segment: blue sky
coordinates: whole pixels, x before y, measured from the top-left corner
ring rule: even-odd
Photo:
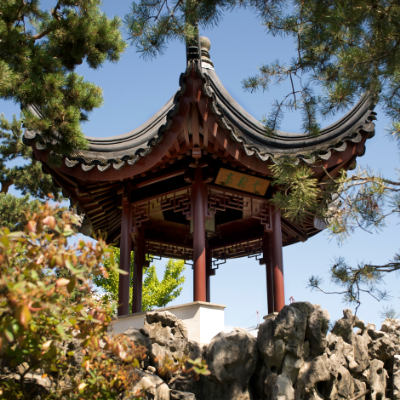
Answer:
[[[128,48],[117,65],[109,63],[95,71],[82,64],[76,71],[103,88],[105,105],[91,114],[90,119],[83,127],[85,134],[89,136],[105,137],[125,133],[140,125],[155,113],[178,89],[180,75],[185,69],[185,46],[179,42],[171,42],[163,56],[151,61],[143,61],[133,47]],[[291,39],[274,38],[266,35],[259,19],[246,9],[226,14],[217,28],[200,31],[211,40],[211,58],[222,82],[234,98],[249,112],[258,119],[269,112],[272,101],[287,93],[288,86],[272,87],[268,93],[247,93],[242,90],[241,80],[257,73],[257,66],[276,60],[289,61],[293,54],[294,49]],[[330,284],[327,272],[335,257],[342,256],[352,265],[364,261],[379,264],[387,262],[399,248],[399,232],[398,219],[393,218],[379,235],[358,231],[341,247],[324,232],[306,242],[284,248],[285,294],[287,302],[291,296],[297,301],[309,301],[329,310],[332,320],[340,318],[346,305],[341,302],[341,297],[311,292],[306,287],[308,278],[312,275],[319,275],[325,278],[325,290],[337,290]],[[242,258],[228,262],[220,266],[215,276],[211,278],[211,302],[226,305],[225,318],[226,325],[248,327],[257,324],[257,310],[262,318],[267,312],[265,268],[253,259]],[[391,178],[396,178],[399,156],[396,144],[388,140],[385,129],[389,122],[378,107],[378,120],[376,124],[376,136],[367,142],[366,156],[358,159],[358,166],[368,167]],[[366,295],[358,314],[363,320],[380,325],[381,319],[378,313],[387,305],[392,304],[400,312],[398,280],[396,275],[390,274],[385,281],[385,287],[393,296],[391,302],[379,303]],[[129,10],[131,2],[123,0],[116,1],[106,0],[102,8],[109,16],[118,15],[122,18]],[[187,279],[181,296],[171,304],[180,304],[192,301],[192,270],[187,266]],[[286,114],[281,129],[299,133],[301,124],[300,115]],[[11,102],[0,101],[0,111],[9,117],[20,109]],[[161,278],[166,260],[156,262],[158,272]],[[43,8],[54,6],[55,1],[43,1]],[[325,126],[331,121],[324,121]]]

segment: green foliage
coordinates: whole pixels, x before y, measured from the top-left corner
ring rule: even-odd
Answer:
[[[279,191],[272,201],[277,207],[282,208],[282,215],[286,218],[300,222],[307,214],[316,215],[325,221],[332,235],[341,243],[349,237],[354,230],[358,228],[369,232],[382,230],[385,226],[387,217],[391,215],[400,215],[400,182],[388,180],[367,170],[361,170],[350,176],[344,171],[337,177],[330,176],[328,172],[324,170],[326,179],[318,183],[309,167],[303,164],[295,165],[294,160],[283,159],[272,167],[275,176],[274,184],[278,186]],[[392,297],[385,291],[381,289],[384,276],[389,273],[400,271],[400,254],[395,254],[394,259],[382,265],[373,265],[369,263],[360,263],[356,266],[350,266],[343,258],[338,258],[330,270],[331,282],[339,287],[340,291],[328,292],[322,289],[323,280],[319,277],[315,276],[310,277],[308,286],[312,289],[331,294],[341,294],[344,302],[356,306],[356,310],[360,306],[362,294],[369,294],[377,300],[388,300]],[[339,204],[330,204],[329,199],[334,195],[338,197]],[[329,206],[323,208],[324,203]]]
[[[86,81],[73,70],[85,60],[91,68],[98,68],[106,61],[117,62],[126,45],[120,31],[121,21],[117,18],[109,19],[100,10],[101,0],[62,0],[54,1],[54,8],[49,11],[43,11],[38,0],[2,0],[0,4],[0,99],[12,100],[22,106],[21,118],[9,121],[2,115],[0,119],[0,177],[1,193],[7,193],[12,184],[25,195],[29,194],[36,198],[43,199],[51,193],[57,202],[61,198],[60,189],[55,186],[50,175],[46,175],[42,170],[42,164],[34,160],[31,147],[23,145],[23,129],[40,133],[40,139],[52,153],[51,162],[57,163],[60,154],[70,151],[74,148],[84,148],[86,144],[80,124],[88,119],[88,115],[93,109],[102,105],[102,88]],[[21,200],[9,196],[1,198],[2,208],[8,213],[0,216],[0,221],[11,229],[16,229],[14,223],[21,216],[21,224],[25,223],[24,214],[27,209],[35,209],[37,202],[28,204],[28,196]]]
[[[373,101],[382,103],[387,114],[392,120],[391,132],[394,138],[400,138],[400,47],[398,41],[398,32],[400,28],[400,6],[396,0],[323,0],[263,0],[259,1],[245,0],[236,1],[230,0],[175,1],[159,0],[152,2],[141,0],[140,3],[133,3],[131,13],[124,19],[132,42],[143,55],[152,57],[164,51],[168,41],[178,38],[182,40],[186,38],[193,39],[196,32],[194,25],[197,21],[200,27],[218,24],[223,13],[239,7],[250,8],[259,16],[266,28],[267,33],[274,36],[293,37],[297,55],[287,64],[276,61],[261,66],[259,74],[243,80],[245,90],[269,90],[271,85],[289,81],[292,89],[282,100],[275,102],[269,116],[265,117],[266,133],[272,134],[278,130],[283,111],[300,110],[303,116],[302,130],[306,133],[318,135],[320,127],[317,116],[327,116],[346,109],[367,91]],[[317,96],[314,92],[313,84],[323,90]]]
[[[368,232],[381,230],[385,227],[387,218],[392,215],[400,215],[400,182],[388,180],[365,170],[360,170],[349,178],[346,173],[342,173],[337,179],[330,178],[326,182],[325,192],[329,193],[329,188],[335,187],[335,192],[339,196],[340,204],[329,208],[325,212],[325,219],[331,234],[337,238],[340,243],[347,239],[354,230],[358,228]],[[326,293],[342,294],[344,302],[356,305],[356,309],[361,305],[361,294],[369,294],[377,300],[388,300],[392,297],[381,287],[385,275],[400,270],[400,254],[396,254],[391,261],[381,265],[374,265],[370,263],[360,263],[356,266],[349,266],[343,258],[338,258],[330,270],[331,281],[342,289],[337,292],[327,292],[321,289],[322,282],[321,278],[312,276],[309,281],[309,287]],[[335,185],[329,185],[333,181]]]
[[[34,105],[40,110],[40,118],[27,108],[23,110],[23,124],[28,130],[41,133],[42,140],[58,154],[72,149],[85,147],[86,143],[81,131],[80,123],[86,120],[89,112],[102,104],[101,89],[95,85],[86,81],[73,70],[85,60],[90,68],[98,68],[107,60],[113,62],[118,60],[125,47],[120,30],[120,20],[116,18],[110,20],[100,10],[100,0],[60,0],[54,2],[54,8],[49,11],[43,11],[38,0],[25,2],[21,0],[5,0],[0,3],[0,98],[13,100],[23,106]]]
[[[382,103],[387,114],[393,121],[391,131],[394,137],[399,137],[400,103],[400,70],[399,66],[400,54],[397,37],[399,27],[400,5],[395,1],[372,0],[340,1],[328,0],[324,1],[314,0],[300,1],[295,0],[271,2],[279,7],[272,9],[266,4],[266,11],[262,17],[268,33],[274,36],[288,36],[294,38],[297,54],[288,65],[278,62],[261,66],[259,74],[243,81],[244,88],[248,90],[268,90],[271,84],[279,84],[289,79],[293,90],[279,103],[281,107],[290,110],[296,108],[302,110],[304,119],[303,131],[311,133],[319,131],[311,120],[316,120],[317,115],[328,116],[345,109],[357,101],[363,93],[368,92],[373,101]],[[315,96],[310,89],[312,84],[317,84],[322,90],[321,95]],[[272,110],[270,119],[274,119],[277,110]],[[271,128],[271,124],[266,125]]]
[[[355,267],[348,265],[344,259],[339,257],[331,268],[330,271],[331,281],[336,285],[343,289],[333,293],[337,294],[341,294],[344,302],[356,306],[356,311],[361,304],[361,294],[366,293],[372,296],[378,301],[385,300],[389,300],[391,297],[386,291],[379,289],[384,275],[384,271],[372,265],[361,263]],[[331,293],[333,292],[326,292],[320,288],[324,281],[319,276],[312,276],[309,280],[309,287],[313,290],[318,290],[324,293]]]
[[[295,165],[296,161],[288,157],[282,157],[277,163],[271,166],[274,177],[273,184],[278,187],[278,191],[273,199],[271,200],[274,205],[281,209],[284,217],[299,222],[303,220],[307,213],[315,213],[321,200],[323,193],[317,186],[318,180],[312,177],[314,172],[305,164]]]
[[[26,225],[28,221],[26,216],[28,212],[31,214],[38,211],[42,203],[38,200],[29,201],[29,195],[24,195],[26,196],[20,198],[9,194],[0,193],[0,226],[4,227],[12,231],[17,231],[22,229]]]
[[[357,173],[349,177],[344,172],[336,180],[338,189],[337,191],[341,196],[341,208],[331,209],[329,214],[330,222],[330,231],[341,241],[347,238],[357,227],[369,231],[379,231],[385,227],[386,218],[390,215],[400,215],[400,182],[388,180],[379,175],[374,175],[373,172],[366,170],[359,170]]]
[[[15,188],[21,190],[23,195],[30,194],[37,198],[44,199],[51,193],[56,201],[61,200],[60,189],[55,186],[50,175],[46,174],[42,171],[42,164],[33,158],[32,148],[23,144],[22,140],[23,136],[22,120],[17,120],[14,115],[12,122],[7,121],[2,114],[0,117],[0,173],[1,193],[6,193],[11,185],[15,185]],[[24,165],[11,167],[7,167],[8,163],[22,160],[28,163]]]
[[[194,40],[198,31],[197,22],[202,26],[213,26],[217,24],[220,18],[222,10],[227,7],[235,5],[235,1],[231,0],[216,1],[208,0],[198,1],[190,0],[184,1],[180,0],[169,2],[165,0],[147,1],[149,0],[141,0],[139,3],[133,2],[130,14],[126,15],[125,20],[125,25],[129,34],[129,40],[145,58],[151,58],[163,53],[169,41],[176,39],[189,42]]]
[[[142,297],[142,311],[149,311],[156,307],[164,307],[169,303],[180,295],[185,278],[182,274],[185,269],[184,261],[170,259],[167,263],[161,283],[158,279],[155,266],[153,265],[147,268],[143,268],[144,279]],[[94,284],[104,290],[103,299],[105,302],[114,301],[118,301],[119,272],[110,268],[110,259],[106,258],[104,261],[104,267],[108,273],[107,279],[101,275],[92,277]],[[115,264],[119,265],[120,261],[120,249],[113,247]],[[131,260],[130,279],[133,283],[133,277],[134,253],[131,251]],[[130,288],[130,303],[132,300],[132,289],[133,285],[131,283]]]
[[[108,250],[104,242],[99,241],[95,245],[81,241],[73,248],[67,245],[67,238],[74,233],[70,226],[75,222],[73,216],[66,212],[58,222],[55,217],[57,210],[53,210],[47,204],[39,207],[38,213],[27,215],[28,223],[24,231],[11,233],[7,228],[0,229],[0,345],[2,354],[1,373],[3,378],[0,384],[0,398],[11,400],[20,398],[29,399],[37,398],[48,399],[70,398],[74,399],[94,397],[100,399],[114,399],[136,380],[135,370],[143,353],[142,349],[137,349],[122,337],[108,338],[107,331],[113,304],[100,306],[93,296],[89,276],[105,273],[101,262]],[[40,386],[30,384],[37,379],[44,379],[49,389],[39,390]],[[76,287],[81,296],[70,297]],[[66,272],[67,278],[58,276],[60,271]],[[100,347],[101,339],[105,345],[104,349]],[[118,366],[117,359],[123,360]]]
[[[67,240],[74,232],[71,226],[77,222],[72,214],[65,212],[59,218],[60,210],[52,209],[47,203],[39,206],[37,212],[27,215],[28,223],[23,231],[11,232],[6,228],[0,228],[0,348],[1,354],[0,373],[2,377],[0,384],[0,399],[10,400],[25,399],[72,399],[79,400],[91,398],[101,400],[118,399],[126,396],[137,398],[145,393],[132,393],[132,387],[139,377],[136,372],[147,349],[136,346],[125,335],[109,336],[107,332],[116,302],[99,303],[92,288],[91,277],[100,275],[107,279],[108,273],[103,265],[105,257],[109,256],[108,269],[111,274],[118,273],[117,266],[112,260],[111,251],[102,240],[93,243],[80,241],[76,246],[69,246]],[[184,370],[195,379],[199,379],[199,374],[208,375],[209,371],[203,361],[199,359],[193,361],[185,357],[180,360],[163,359],[163,373],[178,372]],[[186,364],[191,364],[192,368],[186,368]],[[45,385],[37,384],[38,380]]]
[[[185,269],[185,265],[183,260],[177,260],[169,259],[166,265],[163,278],[160,283],[158,279],[155,265],[150,266],[145,273],[143,288],[143,299],[142,310],[145,311],[151,310],[155,307],[164,307],[169,303],[180,295],[182,291],[185,278],[182,274]]]

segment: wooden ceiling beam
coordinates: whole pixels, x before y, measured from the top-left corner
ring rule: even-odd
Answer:
[[[291,223],[286,220],[287,219],[281,218],[281,222],[283,229],[285,229],[290,233],[303,242],[307,241],[307,236]]]

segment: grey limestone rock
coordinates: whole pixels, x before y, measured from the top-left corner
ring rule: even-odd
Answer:
[[[379,360],[372,360],[370,364],[368,382],[370,386],[371,392],[371,400],[384,400],[386,397],[386,382],[388,377],[387,372],[384,368],[384,363]]]
[[[335,324],[331,332],[342,337],[346,343],[352,344],[354,335],[353,328],[356,327],[363,329],[365,328],[363,321],[359,320],[358,316],[353,315],[351,309],[345,309],[343,312],[343,318],[339,319]]]
[[[349,367],[355,374],[361,374],[368,368],[370,361],[368,351],[368,346],[372,340],[368,332],[371,330],[371,326],[366,326],[364,322],[360,320],[357,316],[353,315],[350,309],[343,310],[343,317],[336,322],[332,330],[332,333],[340,337],[348,344],[353,345],[353,350],[354,360],[357,365],[354,364],[350,354],[346,357],[349,363]],[[355,327],[359,328],[358,332],[354,334],[353,328]]]
[[[279,375],[278,375],[273,386],[272,395],[273,393],[273,399],[286,400],[294,400],[295,398],[295,391],[293,387],[291,379],[287,376],[283,374]]]
[[[359,400],[386,400],[386,395],[394,400],[400,400],[400,324],[398,320],[386,320],[379,331],[371,324],[365,324],[348,310],[344,310],[344,317],[337,321],[331,334],[326,335],[329,315],[318,306],[303,302],[285,306],[275,318],[266,320],[259,328],[257,339],[244,330],[236,327],[231,333],[221,332],[213,338],[209,345],[203,345],[189,340],[187,330],[183,322],[168,312],[150,312],[146,315],[144,328],[139,330],[131,328],[123,333],[135,344],[145,346],[148,357],[137,372],[139,380],[133,384],[128,395],[120,399],[130,400],[141,394],[145,400],[348,400],[365,393]],[[26,363],[13,368],[0,360],[1,380],[20,380],[23,375],[26,383],[34,388],[38,394],[50,391],[52,383],[48,377],[42,378],[41,370],[29,371]],[[187,356],[192,359],[205,358],[211,375],[191,378],[180,370],[172,371],[161,378],[157,374],[165,356],[173,360]],[[64,344],[65,350],[74,350],[74,355],[70,357],[70,364],[77,367],[83,362],[78,340]],[[124,363],[118,357],[114,356],[116,362]],[[191,369],[189,361],[184,368]]]
[[[351,398],[354,392],[354,382],[352,377],[348,369],[341,365],[340,361],[336,355],[332,354],[329,358],[329,362],[330,374],[333,379],[331,392],[324,395],[328,395],[330,399]]]
[[[260,325],[257,340],[258,347],[260,354],[263,359],[269,373],[277,373],[281,370],[286,354],[290,353],[294,358],[298,359],[302,358],[304,350],[304,343],[307,320],[307,314],[300,309],[292,306],[285,306],[275,319],[269,319]]]
[[[148,332],[144,329],[140,329],[140,330],[134,328],[130,328],[123,332],[123,333],[127,338],[133,342],[135,346],[141,346],[146,348],[146,357],[143,361],[143,367],[146,368],[149,366],[149,358],[151,350],[151,340],[150,340]]]
[[[353,380],[354,382],[354,397],[366,391],[366,383],[354,378]],[[365,400],[365,396],[363,396],[358,399],[360,400]]]
[[[326,398],[330,395],[333,385],[334,378],[330,372],[330,363],[327,354],[324,354],[315,358],[311,361],[306,361],[300,370],[297,378],[296,399],[301,400],[305,400],[317,396],[317,397]]]
[[[327,347],[326,352],[330,355],[335,355],[338,359],[341,365],[347,367],[351,370],[354,370],[358,365],[354,359],[354,353],[353,346],[345,342],[342,337],[338,336],[334,334],[329,334],[327,337]]]
[[[256,339],[243,329],[235,328],[232,332],[228,333],[222,332],[214,337],[210,343],[206,351],[206,360],[211,374],[205,383],[206,389],[203,395],[203,399],[238,400],[251,400],[251,396],[249,392],[249,381],[255,370],[257,363],[257,350]]]
[[[371,341],[366,329],[365,331],[360,330],[358,333],[353,336],[353,340],[354,356],[355,361],[358,365],[354,370],[355,373],[361,373],[367,369],[370,363],[369,355],[368,350],[368,346]]]
[[[140,370],[135,371],[139,378],[132,387],[129,394],[123,397],[123,400],[131,400],[136,399],[139,395],[146,400],[170,400],[170,390],[168,386],[161,378],[156,375]]]
[[[292,354],[288,353],[285,358],[282,369],[282,375],[288,377],[292,385],[294,384],[297,378],[297,376],[301,367],[302,367],[304,363],[304,359],[302,358],[295,358]]]
[[[389,318],[384,321],[380,330],[383,332],[388,333],[398,333],[397,336],[399,336],[400,332],[400,323],[399,319],[391,319]]]
[[[393,383],[393,400],[400,400],[400,355],[395,355],[394,357],[393,372],[393,379],[392,377]]]
[[[396,347],[396,343],[392,340],[388,334],[382,332],[383,336],[370,343],[369,348],[369,355],[370,359],[377,359],[383,361],[384,363],[390,359],[395,355],[397,351]]]
[[[315,305],[308,302],[295,302],[290,306],[297,308],[307,315],[306,333],[305,337],[309,344],[310,350],[310,354],[313,358],[323,353],[326,346],[326,335],[328,330],[329,324],[330,316],[327,310],[322,310],[320,305]]]
[[[196,400],[196,398],[194,394],[189,392],[184,392],[175,390],[171,390],[170,395],[170,400]]]
[[[190,377],[184,374],[177,373],[171,380],[169,384],[171,389],[178,391],[193,393],[197,397],[203,383],[204,377],[202,377],[200,382],[194,380],[193,377]],[[198,343],[194,341],[190,340],[188,344],[188,355],[190,359],[195,360],[199,358],[205,358],[205,350],[208,346],[202,346]],[[192,367],[188,362],[185,367],[188,369]]]
[[[181,358],[188,353],[188,342],[189,344],[187,329],[184,323],[175,316],[167,311],[161,312],[154,311],[146,313],[144,329],[148,334],[151,342],[150,355],[150,363],[158,369],[162,366],[163,358],[168,357],[174,359]]]

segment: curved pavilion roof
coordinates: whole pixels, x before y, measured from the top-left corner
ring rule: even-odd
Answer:
[[[342,169],[351,169],[357,157],[364,154],[366,140],[374,135],[375,106],[366,95],[342,118],[322,130],[318,136],[278,131],[275,135],[267,136],[264,132],[264,126],[241,107],[229,94],[219,79],[208,56],[209,46],[201,51],[202,57],[189,59],[186,71],[180,77],[178,91],[153,117],[139,127],[125,134],[106,138],[87,137],[89,145],[87,150],[77,150],[64,157],[61,167],[53,167],[47,162],[48,152],[33,132],[25,132],[25,140],[32,144],[35,157],[43,163],[44,170],[52,175],[53,179],[63,188],[64,192],[86,217],[93,229],[105,232],[110,243],[118,243],[121,223],[120,193],[128,187],[135,191],[130,200],[132,204],[150,195],[159,196],[167,191],[160,182],[169,190],[181,190],[188,187],[183,178],[194,159],[207,165],[215,171],[224,165],[234,171],[271,179],[270,165],[283,155],[291,155],[299,162],[304,162],[310,165],[317,179],[324,179],[324,169],[334,176]],[[306,240],[318,232],[313,215],[298,225],[282,219],[284,245]],[[149,237],[160,238],[152,230],[154,226],[148,223]],[[258,200],[267,201],[273,194],[270,188],[264,197]],[[188,241],[187,236],[176,236],[176,242]],[[226,234],[228,238],[231,229],[226,225]],[[258,228],[250,226],[250,231],[256,232]],[[217,248],[219,239],[212,238]],[[211,178],[210,185],[217,188]],[[158,221],[156,226],[164,226]]]
[[[207,63],[202,62],[202,69],[198,63],[189,64],[188,68],[180,78],[180,88],[170,100],[153,116],[139,127],[127,133],[121,135],[103,138],[86,137],[88,141],[88,149],[76,151],[65,158],[66,167],[74,167],[78,164],[82,164],[82,169],[88,171],[96,165],[99,171],[104,171],[111,167],[118,170],[126,164],[131,165],[151,152],[153,147],[162,141],[164,135],[171,127],[173,118],[178,112],[181,104],[180,99],[185,92],[186,86],[186,79],[193,68],[202,82],[202,93],[210,99],[209,107],[213,114],[219,117],[219,125],[229,131],[231,138],[242,145],[247,155],[256,157],[263,161],[275,161],[276,157],[290,154],[307,163],[312,164],[320,160],[328,160],[334,152],[341,152],[345,150],[348,142],[359,143],[362,139],[361,132],[368,132],[368,139],[373,136],[375,127],[373,122],[375,118],[374,105],[367,96],[363,96],[357,104],[344,116],[334,123],[323,129],[318,136],[311,136],[307,134],[293,133],[278,131],[272,136],[266,136],[264,125],[242,108],[232,97],[224,87],[213,68]],[[25,139],[31,139],[35,138],[35,133],[25,132]],[[45,146],[37,144],[38,149],[44,150]]]

